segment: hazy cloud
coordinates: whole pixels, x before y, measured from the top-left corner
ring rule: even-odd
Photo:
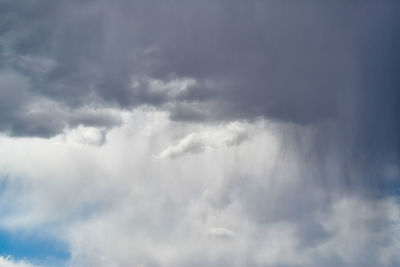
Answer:
[[[398,72],[400,68],[399,3],[392,1],[291,2],[287,1],[141,0],[94,1],[0,0],[0,133],[0,229],[44,230],[69,245],[72,254],[68,264],[75,267],[98,266],[219,266],[311,266],[399,266],[400,210],[398,200],[400,173],[400,96]],[[19,266],[24,263],[0,257],[0,265]]]
[[[397,266],[400,260],[397,256],[400,214],[396,196],[373,199],[319,183],[317,177],[312,177],[314,170],[301,167],[308,158],[299,158],[287,150],[284,156],[279,148],[286,139],[272,135],[274,125],[265,125],[264,132],[248,128],[249,139],[233,149],[227,146],[186,157],[178,157],[173,160],[155,160],[153,156],[176,134],[177,125],[155,114],[143,121],[143,113],[131,114],[122,127],[110,131],[103,146],[75,146],[75,140],[69,139],[63,142],[35,139],[10,140],[4,137],[0,139],[3,154],[2,169],[7,174],[5,190],[0,199],[0,208],[2,212],[1,228],[6,229],[44,229],[68,244],[70,248],[72,266],[130,266],[263,266],[267,265],[292,266]],[[162,125],[150,136],[146,130],[153,125]],[[183,131],[192,131],[191,126],[185,125]],[[25,161],[20,160],[22,149]],[[42,156],[36,157],[39,150]]]

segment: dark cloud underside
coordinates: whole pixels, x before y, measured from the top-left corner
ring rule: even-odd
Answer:
[[[400,37],[398,13],[400,6],[396,1],[338,1],[333,3],[281,1],[122,1],[57,1],[0,1],[1,67],[4,74],[1,81],[0,130],[12,135],[53,136],[67,127],[82,124],[111,127],[118,124],[118,119],[97,114],[90,118],[70,114],[85,107],[110,107],[127,109],[147,105],[170,111],[172,119],[184,121],[224,121],[260,118],[309,127],[327,123],[335,124],[334,130],[318,130],[313,148],[317,158],[325,158],[319,147],[334,141],[343,164],[365,170],[371,184],[387,179],[389,172],[397,179],[396,169],[399,163],[400,141],[399,114],[399,54]],[[151,81],[168,82],[184,78],[194,79],[196,83],[175,94],[170,94],[166,88],[154,92]],[[26,108],[40,100],[52,101],[64,108],[62,114],[48,113],[43,105],[37,114]],[[353,170],[343,168],[343,176],[351,183]]]

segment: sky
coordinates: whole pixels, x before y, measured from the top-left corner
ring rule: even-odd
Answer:
[[[400,2],[388,0],[382,1],[196,0],[78,0],[62,1],[40,0],[0,0],[0,267],[239,267],[400,266],[400,87]]]

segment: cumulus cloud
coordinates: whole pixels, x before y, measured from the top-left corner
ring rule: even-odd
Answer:
[[[14,260],[10,257],[4,257],[0,256],[0,265],[3,267],[33,267],[35,266],[24,261],[16,261]]]
[[[318,182],[313,168],[307,169],[302,166],[310,159],[297,156],[294,151],[282,150],[287,139],[278,133],[279,125],[265,124],[247,126],[247,135],[252,137],[233,149],[224,143],[217,149],[212,149],[187,157],[177,157],[173,160],[156,160],[153,156],[175,138],[176,131],[193,132],[193,125],[170,122],[166,116],[144,110],[126,116],[123,126],[109,131],[104,146],[77,146],[72,138],[62,142],[57,139],[12,139],[5,137],[0,138],[4,192],[0,197],[1,229],[43,229],[69,245],[71,254],[69,265],[74,266],[255,266],[275,265],[284,266],[397,266],[400,260],[397,255],[400,217],[400,208],[395,196],[372,199],[362,194],[349,193],[336,186],[334,181]],[[219,128],[224,134],[228,126]]]
[[[321,131],[317,134],[322,141],[327,143],[335,139],[341,143],[341,158],[346,158],[356,170],[347,170],[348,174],[367,168],[369,188],[380,187],[380,191],[388,186],[387,179],[371,178],[382,176],[385,165],[399,165],[399,129],[397,121],[400,106],[395,101],[399,98],[398,81],[394,74],[398,68],[397,31],[399,3],[346,2],[326,5],[314,0],[306,5],[299,3],[291,4],[266,1],[254,1],[244,4],[240,2],[188,1],[175,0],[167,3],[148,1],[70,1],[66,3],[50,3],[46,0],[18,2],[4,0],[1,4],[2,27],[1,56],[2,60],[0,81],[2,92],[0,131],[9,135],[51,137],[82,124],[89,127],[110,128],[118,125],[117,119],[103,118],[97,113],[97,125],[71,119],[56,107],[61,106],[69,112],[90,107],[128,109],[146,106],[168,111],[171,119],[186,122],[226,122],[262,118],[289,124],[319,128],[321,124],[332,123],[336,128],[331,131]],[[27,107],[42,101],[51,103],[32,113]],[[354,175],[345,179],[355,181]]]
[[[272,1],[150,1],[140,0],[94,1],[0,1],[0,138],[0,230],[45,231],[68,244],[71,252],[70,266],[101,266],[252,266],[398,266],[400,210],[398,199],[400,166],[399,81],[396,75],[399,68],[398,4],[394,2],[372,2],[358,1],[327,3],[316,1],[292,3]],[[20,264],[8,258],[0,258],[2,264]]]
[[[103,108],[89,107],[78,109],[72,109],[55,101],[43,96],[33,94],[30,90],[31,84],[28,78],[12,70],[0,71],[0,89],[1,99],[0,108],[1,112],[0,129],[2,132],[12,136],[24,136],[51,137],[61,133],[68,127],[75,127],[81,125],[109,128],[119,125],[120,119],[117,114]]]
[[[359,6],[355,3],[336,4],[329,8],[315,1],[307,5],[278,3],[258,1],[243,5],[236,1],[229,4],[222,2],[177,1],[173,3],[160,3],[144,1],[118,1],[112,4],[105,1],[71,1],[67,3],[50,4],[43,0],[32,3],[16,3],[4,1],[2,11],[7,25],[4,29],[3,55],[6,67],[22,68],[26,76],[33,79],[33,92],[45,95],[57,101],[71,105],[86,105],[93,93],[98,97],[98,102],[129,107],[146,104],[160,107],[172,101],[175,95],[160,93],[160,84],[180,88],[168,78],[194,80],[199,84],[187,94],[180,94],[179,101],[201,102],[204,108],[213,109],[208,119],[247,118],[262,116],[298,123],[307,123],[340,117],[342,110],[351,107],[354,103],[352,98],[368,74],[363,74],[359,65],[369,50],[367,43],[381,28],[388,29],[379,46],[383,48],[393,40],[394,13],[386,12],[397,8],[395,4],[365,3]],[[132,90],[132,77],[148,77],[151,82],[136,82]],[[370,16],[379,17],[372,29],[364,18]],[[358,9],[357,15],[351,16],[351,9]],[[375,75],[376,80],[384,79],[383,75]],[[32,26],[26,30],[25,22]]]
[[[336,139],[342,153],[339,157],[347,160],[354,170],[347,170],[347,180],[356,181],[355,175],[349,175],[364,169],[369,188],[379,187],[381,191],[390,185],[384,175],[385,165],[399,165],[399,129],[397,121],[399,110],[396,101],[399,97],[398,82],[393,73],[399,68],[397,46],[399,39],[396,33],[398,3],[349,2],[325,5],[315,0],[305,5],[260,1],[242,2],[185,1],[175,0],[169,3],[142,1],[71,1],[67,3],[50,3],[45,0],[32,2],[2,1],[1,8],[3,22],[1,48],[2,59],[0,82],[2,91],[0,131],[9,135],[51,137],[61,133],[66,129],[81,125],[108,129],[118,125],[118,119],[96,113],[90,122],[73,114],[80,110],[94,107],[126,109],[148,106],[169,112],[171,120],[187,122],[210,122],[229,123],[230,121],[263,119],[320,129],[320,124],[336,125],[334,129],[315,133],[322,142],[328,143]],[[318,152],[315,148],[316,158],[323,158],[332,151]],[[202,150],[200,143],[187,150]],[[195,134],[188,143],[196,142],[199,137]]]
[[[159,154],[159,157],[164,158],[173,158],[188,154],[200,153],[207,149],[216,149],[222,147],[227,147],[237,145],[239,145],[248,138],[246,129],[246,125],[242,124],[238,122],[233,122],[219,129],[212,128],[189,134],[182,139],[176,144],[167,148]]]
[[[101,129],[93,127],[89,127],[79,126],[66,134],[66,138],[73,141],[74,142],[82,144],[91,145],[100,145],[104,144],[106,136],[106,132],[105,129]]]

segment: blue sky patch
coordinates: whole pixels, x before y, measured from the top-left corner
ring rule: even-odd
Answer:
[[[18,231],[8,232],[9,231],[0,230],[0,255],[4,257],[10,256],[17,260],[21,260],[24,259],[35,264],[46,266],[64,266],[70,257],[68,245],[49,234],[41,232],[37,233],[30,233]]]

